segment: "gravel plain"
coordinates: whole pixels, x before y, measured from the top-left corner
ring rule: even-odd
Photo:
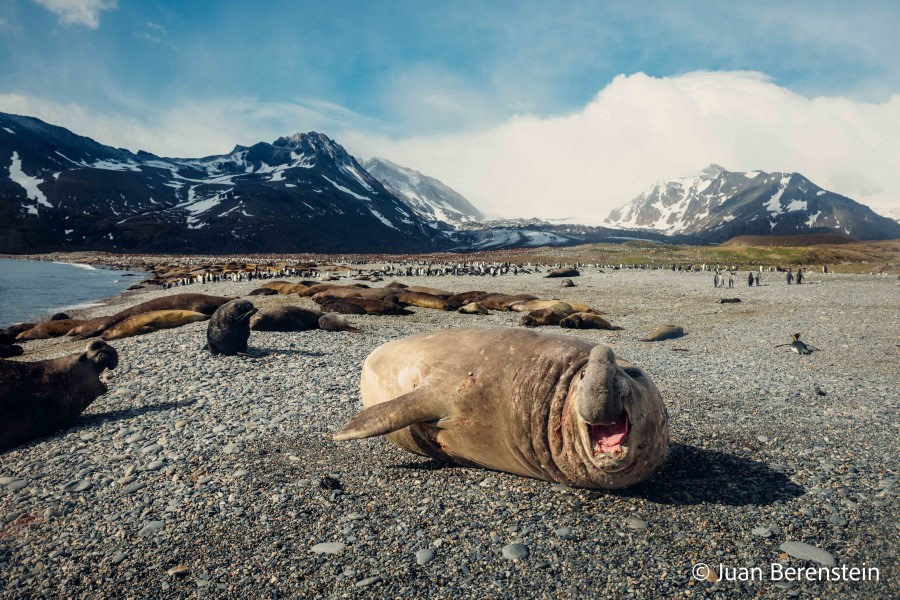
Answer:
[[[407,277],[399,281],[459,291],[482,289],[584,301],[601,310],[622,331],[568,331],[609,345],[620,355],[644,367],[662,391],[670,415],[671,439],[668,461],[650,482],[619,492],[581,490],[496,472],[443,465],[399,450],[382,439],[337,443],[330,436],[359,410],[358,379],[365,356],[382,343],[421,332],[454,327],[518,326],[517,312],[475,316],[421,309],[409,316],[349,316],[361,332],[252,333],[249,346],[263,357],[211,357],[204,350],[206,322],[111,343],[120,354],[120,367],[109,373],[109,389],[67,430],[0,455],[0,597],[368,597],[425,598],[828,597],[900,598],[898,524],[900,285],[895,278],[812,274],[802,286],[787,286],[780,275],[765,272],[762,287],[712,288],[712,273],[586,269],[569,290],[537,274],[499,277]],[[770,563],[794,567],[878,568],[878,581],[772,581]],[[227,282],[127,295],[110,306],[81,311],[82,316],[102,315],[156,296],[188,291],[225,295],[244,295],[259,284]],[[80,352],[85,343],[47,340],[27,343],[25,360]],[[734,570],[760,568],[763,575],[744,582],[693,576],[699,563]],[[659,343],[637,342],[660,324],[683,325],[687,336]],[[821,351],[803,357],[776,347],[796,332]],[[312,301],[295,297],[252,297],[259,308],[287,302],[312,308]],[[716,304],[721,297],[741,297],[739,304]]]

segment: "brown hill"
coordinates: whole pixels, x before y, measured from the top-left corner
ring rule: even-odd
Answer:
[[[757,236],[747,235],[737,236],[722,243],[721,246],[732,247],[769,246],[788,247],[849,244],[858,241],[856,238],[840,233],[821,233],[790,236]]]

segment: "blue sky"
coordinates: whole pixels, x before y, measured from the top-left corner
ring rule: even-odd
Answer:
[[[172,155],[189,155],[228,151],[235,143],[247,144],[296,131],[322,130],[362,154],[395,150],[394,159],[433,173],[489,204],[498,191],[475,190],[472,178],[441,166],[438,157],[421,157],[423,147],[478,135],[530,118],[549,122],[584,113],[617,78],[645,74],[659,83],[703,71],[723,75],[733,90],[748,83],[732,75],[747,72],[799,101],[827,98],[853,103],[863,114],[870,105],[891,112],[900,87],[900,4],[893,2],[445,2],[165,2],[114,0],[0,0],[0,110],[36,115],[111,144]],[[853,193],[868,188],[877,202],[894,195],[865,173]],[[655,174],[669,177],[674,165]],[[452,162],[467,170],[462,157]]]

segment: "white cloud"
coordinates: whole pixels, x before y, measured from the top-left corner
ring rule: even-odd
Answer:
[[[484,212],[508,216],[575,219],[599,224],[612,209],[628,201],[656,181],[695,173],[712,162],[731,170],[799,171],[821,186],[864,203],[881,212],[900,211],[900,94],[876,104],[839,97],[808,98],[777,85],[759,72],[696,72],[670,78],[656,78],[641,74],[616,77],[581,110],[562,116],[521,115],[474,131],[400,139],[386,138],[384,124],[328,102],[313,100],[264,102],[254,97],[175,100],[162,107],[122,97],[118,103],[128,112],[94,109],[16,94],[0,94],[0,111],[34,116],[110,145],[171,156],[198,156],[227,152],[236,144],[249,145],[299,131],[317,130],[326,133],[359,157],[380,156],[438,178],[465,195]]]
[[[807,98],[775,84],[762,74],[749,72],[695,72],[675,77],[656,78],[641,74],[617,77],[584,108],[570,115],[550,117],[522,115],[481,131],[397,140],[350,131],[340,137],[350,150],[365,156],[378,155],[438,178],[467,196],[476,206],[489,213],[520,217],[569,218],[598,223],[614,208],[636,196],[655,181],[692,174],[714,161],[732,170],[799,171],[824,188],[841,193],[875,208],[898,206],[900,196],[900,94],[876,105],[838,97]]]
[[[60,17],[61,22],[65,24],[80,24],[96,30],[99,25],[99,18],[102,11],[114,9],[117,4],[117,0],[32,0],[36,3],[44,7]]]

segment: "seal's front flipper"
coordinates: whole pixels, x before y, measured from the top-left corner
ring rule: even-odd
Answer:
[[[416,423],[437,421],[446,415],[445,403],[433,397],[433,392],[427,388],[420,388],[389,401],[366,408],[347,423],[333,438],[337,441],[374,437],[394,432]]]

